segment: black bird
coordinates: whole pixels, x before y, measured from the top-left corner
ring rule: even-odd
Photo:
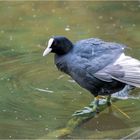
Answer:
[[[66,37],[60,36],[56,36],[51,38],[48,42],[48,46],[45,50],[43,54],[43,56],[45,56],[50,53],[50,52],[55,53],[55,63],[58,69],[63,72],[69,75],[82,87],[86,89],[90,92],[95,96],[94,103],[93,101],[89,108],[88,106],[85,111],[76,112],[75,115],[84,114],[82,113],[88,112],[97,111],[98,107],[99,99],[99,95],[108,95],[108,98],[107,103],[110,104],[110,95],[121,90],[127,85],[129,85],[133,87],[139,87],[140,89],[140,61],[124,54],[124,49],[127,47],[124,45],[112,42],[106,42],[100,39],[95,38],[91,38],[82,40],[79,41],[74,44],[68,39]]]

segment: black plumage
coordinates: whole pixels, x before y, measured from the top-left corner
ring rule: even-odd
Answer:
[[[82,87],[86,89],[92,93],[95,97],[99,95],[109,95],[115,92],[119,91],[124,88],[125,85],[130,85],[136,87],[140,87],[140,61],[128,56],[125,56],[124,51],[126,47],[124,45],[112,42],[106,42],[100,39],[94,38],[87,39],[81,40],[73,44],[70,40],[65,37],[61,36],[58,36],[54,37],[49,40],[47,49],[44,52],[44,56],[51,52],[55,53],[55,63],[58,69],[69,75]]]

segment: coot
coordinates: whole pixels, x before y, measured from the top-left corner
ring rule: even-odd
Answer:
[[[88,112],[98,111],[99,95],[107,95],[108,97],[107,104],[110,105],[110,95],[121,90],[127,85],[129,85],[133,87],[140,87],[140,61],[136,59],[129,56],[126,56],[124,53],[126,46],[124,45],[112,42],[106,42],[100,39],[96,38],[92,38],[81,40],[75,43],[73,43],[67,38],[63,36],[56,36],[51,38],[48,42],[48,45],[43,54],[43,56],[45,56],[51,52],[51,53],[55,53],[55,63],[58,69],[63,72],[69,75],[82,87],[86,89],[92,94],[95,96],[94,101],[90,106],[90,107],[85,108],[86,110],[76,112],[75,115],[83,114],[87,112],[90,113]]]

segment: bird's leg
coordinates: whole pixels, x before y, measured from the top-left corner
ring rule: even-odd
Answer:
[[[107,105],[110,106],[111,106],[111,95],[108,95],[107,100]]]
[[[99,107],[99,96],[97,96],[93,99],[95,100],[91,102],[89,106],[90,108],[91,106],[93,113],[94,111],[99,112],[98,105]]]
[[[99,112],[98,108],[99,104],[99,96],[97,96],[94,98],[94,102],[93,100],[88,107],[85,107],[81,110],[76,111],[72,116],[77,116],[84,115],[92,113],[98,113]]]

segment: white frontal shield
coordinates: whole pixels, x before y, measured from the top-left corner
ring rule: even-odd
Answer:
[[[48,45],[44,52],[43,51],[43,56],[45,56],[49,54],[52,50],[51,46],[53,43],[54,39],[52,38],[48,41]]]

